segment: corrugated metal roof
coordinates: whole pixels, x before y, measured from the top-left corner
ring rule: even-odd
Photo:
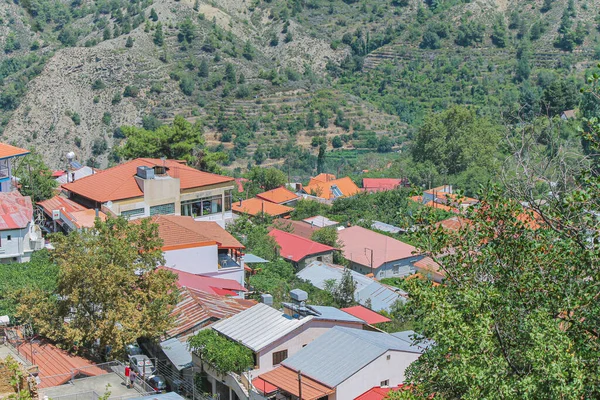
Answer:
[[[425,338],[421,335],[412,330],[403,331],[399,332],[391,333],[391,335],[404,341],[409,344],[420,352],[422,352],[434,344],[433,341]]]
[[[319,306],[311,305],[309,306],[321,314],[315,317],[315,319],[330,320],[334,321],[353,322],[364,323],[363,320],[337,308],[328,306]]]
[[[244,255],[244,262],[247,263],[268,263],[269,261],[257,256],[256,255],[247,253],[247,254]]]
[[[18,229],[25,228],[33,220],[33,208],[31,198],[28,196],[22,196],[18,191],[11,192],[0,192],[0,230]]]
[[[394,226],[390,224],[384,223],[380,221],[372,221],[374,222],[370,225],[372,229],[376,229],[380,231],[391,233],[395,233],[406,232],[406,229],[401,228]]]
[[[364,367],[389,350],[413,353],[420,353],[408,343],[389,334],[350,328],[334,327],[322,335],[298,352],[282,362],[283,365],[296,371],[301,370],[302,374],[310,377],[330,387],[336,387]]]
[[[184,369],[193,365],[192,356],[190,352],[186,346],[176,338],[173,338],[168,340],[164,341],[159,344],[165,354],[169,359],[174,366],[180,371]]]
[[[299,381],[298,374],[290,369],[280,366],[264,374],[260,375],[260,378],[285,392],[292,394],[301,400],[315,400],[325,398],[330,394],[335,392],[335,389],[330,388],[302,374],[302,379]],[[302,392],[300,397],[300,386],[301,386]]]
[[[318,215],[313,217],[307,218],[303,220],[304,222],[316,227],[321,227],[334,226],[339,225],[339,223],[328,218],[323,216]]]
[[[147,396],[130,398],[129,400],[184,400],[186,399],[175,392],[169,392],[167,393],[159,394],[155,394]]]
[[[383,310],[390,311],[391,306],[398,300],[405,301],[406,292],[399,289],[395,290],[357,272],[350,270],[351,275],[356,283],[355,300],[363,305],[371,298],[371,309],[375,311],[379,311]],[[325,289],[325,283],[329,280],[335,280],[339,282],[344,271],[343,267],[317,261],[313,261],[306,267],[297,273],[296,276],[304,280],[308,281],[313,285],[321,289]]]
[[[298,328],[313,318],[309,316],[300,320],[295,319],[265,304],[260,303],[227,319],[220,321],[213,325],[213,329],[235,341],[240,343],[254,351],[259,351],[273,342]]]

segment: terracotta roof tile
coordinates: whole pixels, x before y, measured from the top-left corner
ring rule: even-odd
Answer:
[[[275,386],[286,392],[298,397],[300,395],[299,390],[299,386],[298,372],[292,370],[284,366],[280,366],[270,371],[259,376],[262,380]],[[303,374],[301,380],[302,396],[302,400],[316,400],[335,392],[335,390],[324,385],[319,382],[304,375]]]
[[[299,262],[310,255],[328,252],[335,250],[334,248],[305,238],[300,236],[285,232],[277,229],[274,229],[269,232],[269,236],[273,237],[280,247],[280,255],[285,258],[295,262]]]
[[[288,219],[283,218],[279,218],[273,222],[272,229],[278,229],[289,232],[307,239],[311,239],[313,233],[321,228],[314,226],[302,221],[296,221]]]
[[[382,191],[393,190],[399,187],[403,184],[403,179],[387,178],[363,178],[362,185],[365,190],[369,192],[375,192]]]
[[[336,176],[332,174],[321,173],[314,177],[313,179],[318,181],[325,182],[336,180]]]
[[[137,166],[151,167],[164,165],[161,159],[139,158],[83,178],[71,183],[63,185],[64,189],[97,202],[105,202],[144,196],[134,177],[137,172]],[[169,176],[180,179],[180,190],[208,186],[228,182],[235,183],[233,178],[200,171],[186,165],[182,162],[175,160],[166,160],[164,163],[168,170]]]
[[[273,203],[280,204],[298,199],[299,199],[299,196],[293,192],[283,187],[278,188],[274,189],[256,195],[258,198],[269,201]]]
[[[307,186],[303,187],[303,191],[311,195],[329,200],[338,197],[349,197],[360,193],[360,190],[356,184],[348,177],[345,177],[328,181],[324,181],[314,178],[312,178]],[[335,185],[343,195],[341,196],[335,196],[332,189]]]
[[[272,216],[281,216],[289,214],[294,209],[290,207],[255,198],[250,198],[252,199],[243,200],[232,204],[232,210],[235,212],[248,214],[254,216],[258,215],[262,212]]]
[[[4,143],[0,143],[0,159],[18,156],[22,156],[30,153],[30,151],[25,149],[20,148]]]
[[[458,216],[455,216],[439,222],[435,226],[441,226],[445,229],[452,231],[457,231],[466,226],[470,226],[471,222],[469,219]]]

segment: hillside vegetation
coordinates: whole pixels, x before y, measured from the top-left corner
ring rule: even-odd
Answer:
[[[279,166],[303,178],[315,172],[318,148],[325,147],[330,170],[377,168],[398,158],[406,175],[406,158],[415,136],[429,114],[458,105],[474,109],[477,116],[489,116],[497,125],[510,126],[578,107],[584,72],[597,59],[598,11],[596,1],[554,0],[532,1],[400,0],[346,1],[338,0],[179,0],[84,1],[24,0],[0,3],[0,139],[39,151],[53,168],[63,167],[65,153],[72,150],[86,163],[103,167],[120,162],[118,148],[126,139],[121,126],[141,126],[150,131],[180,115],[202,125],[207,147],[221,154],[221,163],[233,173],[241,173],[254,164]],[[356,155],[402,151],[398,157],[365,157]],[[434,174],[448,174],[438,168]]]

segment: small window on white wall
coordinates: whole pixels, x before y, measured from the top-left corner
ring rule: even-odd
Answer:
[[[393,274],[398,274],[399,272],[400,264],[394,264],[392,270]]]
[[[381,387],[385,387],[389,386],[389,380],[383,380],[385,381],[381,381],[380,385]]]
[[[391,355],[387,355],[386,359],[389,360],[391,359]]]

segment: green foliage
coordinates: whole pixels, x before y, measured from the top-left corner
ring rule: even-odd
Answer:
[[[52,176],[52,172],[44,162],[40,154],[33,149],[30,154],[24,157],[14,173],[20,180],[20,192],[25,196],[31,196],[33,202],[36,203],[50,198],[54,196],[54,191],[58,184],[56,180]]]
[[[246,176],[254,186],[255,185],[258,189],[262,191],[266,191],[271,190],[284,185],[287,181],[286,175],[281,171],[277,169],[273,168],[267,168],[253,167]]]
[[[354,294],[356,290],[356,284],[349,269],[345,268],[342,277],[339,283],[335,284],[334,283],[330,284],[328,289],[332,294],[333,299],[336,304],[339,308],[343,308],[351,306],[355,304]]]
[[[159,158],[164,156],[170,159],[183,159],[191,162],[197,159],[193,152],[204,147],[204,140],[202,132],[202,126],[198,123],[192,124],[186,120],[181,116],[176,116],[172,124],[159,126],[156,130],[152,131],[142,128],[127,126],[121,127],[121,131],[127,139],[126,143],[121,147],[116,150],[120,157],[127,159],[132,159],[142,157]]]
[[[23,293],[38,290],[44,293],[48,296],[57,288],[58,268],[51,260],[47,250],[33,252],[31,262],[21,263],[13,262],[15,263],[0,264],[0,315],[9,315],[12,319],[15,315],[19,302],[19,298]]]
[[[338,240],[338,233],[336,227],[325,227],[318,230],[314,231],[311,236],[311,240],[329,246],[336,248],[342,248]]]
[[[205,362],[212,366],[218,373],[225,374],[231,372],[239,374],[246,371],[253,366],[253,355],[251,350],[244,346],[221,336],[217,332],[212,329],[205,329],[189,339],[188,342],[192,351],[198,355]]]
[[[455,40],[456,44],[463,46],[471,46],[478,43],[481,43],[483,40],[485,32],[485,27],[482,23],[469,20],[467,20],[462,22],[462,23],[458,29],[457,35]]]
[[[127,85],[124,90],[123,95],[123,97],[127,97],[136,98],[139,94],[139,88],[136,86],[131,85]]]
[[[159,21],[155,28],[155,32],[153,36],[153,42],[158,46],[162,46],[164,43],[164,35],[162,25]]]
[[[322,215],[326,214],[330,207],[324,204],[315,201],[306,199],[302,199],[297,202],[291,215],[292,219],[297,220],[301,220],[312,217],[318,215]]]

